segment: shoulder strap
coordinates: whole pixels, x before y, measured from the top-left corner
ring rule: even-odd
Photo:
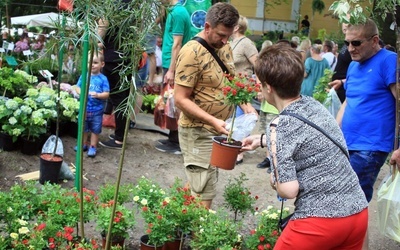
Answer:
[[[349,160],[349,156],[347,150],[335,140],[326,132],[320,127],[312,122],[297,114],[288,112],[284,110],[281,114],[283,115],[287,115],[292,116],[302,121],[319,131],[323,134],[329,139],[337,146],[341,149],[341,150],[346,156]]]
[[[233,51],[239,43],[245,38],[247,38],[245,36],[241,38],[235,45],[232,49]]]
[[[222,69],[224,73],[229,74],[229,71],[225,65],[216,53],[214,49],[210,47],[206,41],[203,38],[199,37],[195,37],[191,39],[194,40],[196,40],[198,42],[209,51],[218,63],[221,68]]]
[[[330,66],[331,67],[335,64],[336,60],[336,56],[335,55],[332,63]]]

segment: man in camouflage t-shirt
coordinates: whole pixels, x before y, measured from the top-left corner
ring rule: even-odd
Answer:
[[[181,150],[183,155],[186,174],[191,188],[192,194],[201,196],[203,204],[207,207],[211,206],[212,200],[216,195],[217,172],[215,167],[209,165],[212,145],[212,137],[217,135],[228,134],[225,125],[225,120],[233,114],[233,107],[224,103],[221,90],[224,86],[224,72],[210,52],[197,41],[192,40],[182,47],[177,59],[175,78],[175,90],[176,106],[182,111],[179,121],[179,138]],[[235,71],[233,61],[232,50],[227,43],[239,18],[238,12],[232,5],[225,3],[217,3],[210,8],[207,14],[204,30],[198,34],[216,53],[228,69],[230,74],[234,75]],[[249,112],[249,105],[242,105],[245,111]]]

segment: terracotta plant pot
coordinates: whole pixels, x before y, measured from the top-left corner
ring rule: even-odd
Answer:
[[[179,238],[177,238],[173,241],[166,242],[162,248],[162,250],[178,250],[182,249],[184,242],[185,238],[182,239],[182,240]]]
[[[140,242],[140,250],[162,250],[163,248],[163,246],[159,246],[155,247],[156,246],[150,245],[148,243],[149,239],[148,235],[143,235],[142,237],[141,235]]]
[[[235,167],[236,163],[236,160],[241,148],[241,142],[236,141],[232,142],[232,144],[227,143],[227,137],[217,136],[213,138],[212,154],[211,152],[211,154],[210,165],[223,169],[227,170],[231,170]]]
[[[42,185],[46,182],[48,182],[52,184],[57,184],[59,179],[59,174],[63,159],[61,156],[57,155],[52,156],[52,154],[41,154],[40,157],[40,174],[39,181]]]

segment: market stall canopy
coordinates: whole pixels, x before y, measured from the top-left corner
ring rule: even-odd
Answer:
[[[63,17],[61,14],[50,12],[51,13],[46,13],[31,15],[21,16],[15,17],[11,17],[11,24],[14,25],[38,26],[45,27],[56,28],[56,27],[61,25]],[[73,26],[73,21],[70,17],[66,17],[66,27]]]

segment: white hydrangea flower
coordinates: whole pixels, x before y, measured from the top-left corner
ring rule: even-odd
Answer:
[[[17,119],[14,117],[10,117],[12,118],[9,118],[8,122],[9,120],[9,124],[14,125],[17,123]]]

